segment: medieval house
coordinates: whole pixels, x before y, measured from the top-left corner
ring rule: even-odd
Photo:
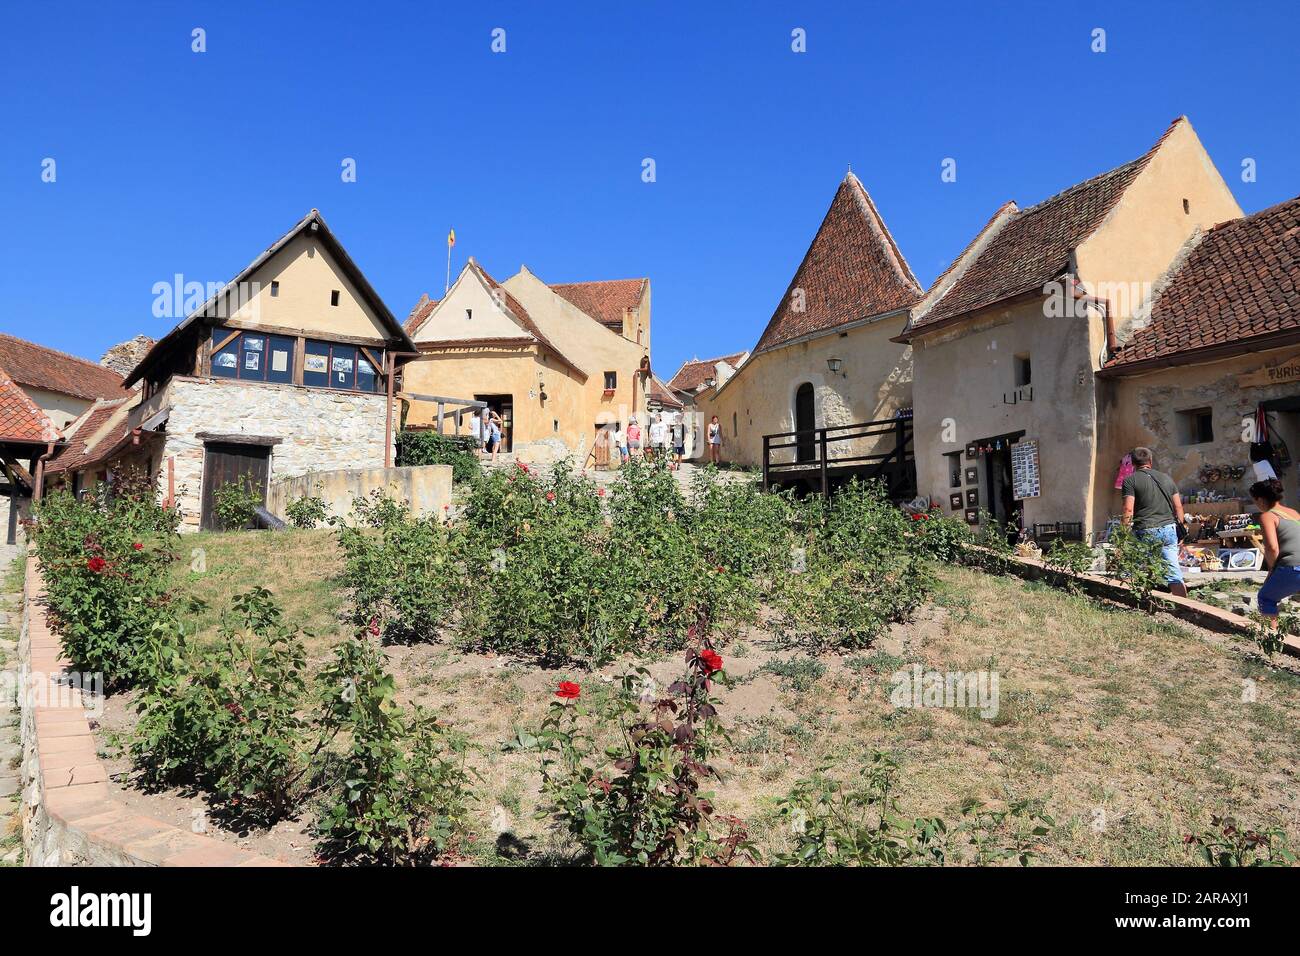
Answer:
[[[264,495],[271,478],[337,469],[381,467],[391,462],[395,424],[387,394],[392,374],[414,349],[414,344],[315,209],[153,346],[126,379],[127,386],[142,382],[141,399],[126,416],[133,461],[146,467],[166,494],[175,498],[183,513],[183,531],[212,527],[214,494],[226,482],[242,481]]]
[[[1141,307],[1192,234],[1241,215],[1241,210],[1186,118],[1180,118],[1138,159],[1079,184],[1027,209],[1006,202],[927,292],[898,341],[911,345],[914,376],[916,459],[919,492],[975,522],[981,513],[1024,526],[1064,523],[1081,532],[1101,529],[1117,505],[1108,485],[1120,463],[1116,448],[1103,443],[1103,429],[1115,429],[1130,412],[1105,400],[1097,377],[1141,321]]]
[[[763,466],[764,435],[850,425],[892,419],[909,409],[912,399],[911,350],[893,340],[905,328],[911,306],[922,296],[922,290],[862,183],[851,172],[846,175],[786,291],[752,352],[724,379],[714,375],[715,385],[696,392],[696,405],[704,421],[717,414],[722,430],[722,458],[749,466]],[[863,457],[895,441],[893,435],[835,442],[827,446],[827,458]],[[781,461],[813,462],[821,454],[811,433],[780,452]],[[683,369],[679,384],[694,384],[699,371]]]
[[[444,297],[437,301],[422,297],[405,324],[420,354],[403,372],[403,397],[408,403],[406,426],[437,426],[437,398],[477,400],[500,414],[504,424],[504,451],[528,460],[547,459],[571,452],[581,457],[593,447],[598,429],[639,416],[643,422],[650,393],[650,282],[646,279],[548,285],[526,268],[499,284],[472,257]],[[450,426],[466,433],[467,424],[457,421]]]

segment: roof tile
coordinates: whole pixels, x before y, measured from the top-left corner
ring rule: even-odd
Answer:
[[[811,334],[830,330],[845,324],[909,307],[921,297],[921,289],[866,191],[856,176],[849,172],[843,181],[789,286],[753,351],[759,352]],[[798,308],[794,290],[803,290],[802,309]]]
[[[0,334],[0,365],[13,381],[23,386],[56,392],[91,401],[102,398],[121,398],[125,393],[122,376],[91,361],[5,334]]]
[[[1300,330],[1300,196],[1248,216],[1222,223],[1205,233],[1155,296],[1146,325],[1136,331],[1115,356],[1106,363],[1106,368],[1120,368],[1140,362],[1172,357],[1197,349],[1224,345],[1273,333]]]

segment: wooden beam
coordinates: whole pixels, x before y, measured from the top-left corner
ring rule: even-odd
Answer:
[[[6,456],[3,459],[4,464],[15,472],[23,482],[34,489],[35,485],[32,475],[18,463],[16,459]]]

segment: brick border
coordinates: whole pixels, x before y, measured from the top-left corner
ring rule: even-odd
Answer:
[[[79,691],[59,686],[59,676],[70,663],[64,656],[60,639],[49,629],[44,608],[37,599],[42,583],[35,558],[28,556],[25,578],[22,627],[18,644],[24,810],[23,821],[26,863],[30,866],[286,866],[290,865],[199,834],[191,833],[132,810],[112,796]]]

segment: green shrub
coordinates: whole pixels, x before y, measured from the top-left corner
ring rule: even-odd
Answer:
[[[1129,527],[1120,524],[1113,531],[1109,539],[1106,557],[1106,573],[1128,584],[1134,593],[1140,606],[1150,606],[1151,595],[1166,583],[1167,569],[1159,543],[1140,536]]]
[[[1092,547],[1084,542],[1067,542],[1056,538],[1043,555],[1043,562],[1047,569],[1052,572],[1057,584],[1072,592],[1077,592],[1082,588],[1078,577],[1090,571],[1096,559]]]
[[[168,620],[172,595],[167,585],[169,565],[174,561],[179,512],[159,505],[151,485],[142,476],[120,473],[111,491],[103,484],[79,499],[64,491],[51,492],[37,505],[34,543],[44,574],[51,628],[62,637],[65,652],[79,669],[102,673],[106,688],[115,688],[135,683],[143,674],[142,650],[154,629]]]
[[[939,817],[905,818],[900,812],[893,790],[900,767],[886,754],[877,750],[859,779],[850,786],[821,772],[797,782],[790,794],[779,803],[779,814],[788,824],[794,838],[792,850],[775,855],[776,865],[811,866],[917,866],[955,864],[986,865],[1014,858],[1024,867],[1033,858],[1032,843],[1023,839],[999,840],[1000,831],[1024,818],[1031,818],[1033,838],[1045,837],[1055,825],[1052,818],[1034,809],[1031,801],[1018,801],[1001,810],[991,810],[971,799],[962,804],[960,822],[953,824]]]
[[[913,520],[892,506],[877,483],[851,483],[837,492],[826,506],[817,499],[803,506],[807,546],[805,571],[785,576],[777,597],[778,625],[787,640],[816,647],[855,649],[869,647],[891,623],[905,621],[930,592],[933,583],[923,536],[912,531]]]
[[[253,480],[251,475],[245,475],[234,481],[227,482],[216,489],[213,495],[213,511],[221,527],[225,530],[237,530],[247,527],[253,520],[257,508],[263,504],[262,494],[253,489]]]
[[[338,646],[333,662],[320,675],[321,696],[326,705],[322,727],[347,739],[346,751],[331,761],[323,776],[327,788],[316,826],[324,841],[327,857],[391,865],[423,861],[447,849],[464,830],[471,796],[464,758],[465,742],[419,706],[406,710],[395,703],[395,681],[383,668],[381,651],[367,641],[355,638]]]
[[[920,512],[909,518],[911,525],[908,536],[921,554],[937,562],[948,563],[957,560],[963,551],[963,546],[972,539],[969,527],[963,519],[945,515],[936,509],[925,512]]]
[[[135,704],[139,717],[132,749],[133,760],[147,781],[157,784],[179,781],[196,781],[214,793],[218,800],[239,815],[269,821],[289,816],[297,805],[301,787],[309,771],[307,748],[311,722],[299,712],[305,700],[305,650],[295,631],[281,620],[281,613],[267,590],[259,587],[233,597],[233,614],[223,616],[219,642],[211,646],[194,645],[183,640],[157,645],[172,665],[170,675],[145,690]]]
[[[724,835],[714,821],[713,795],[702,788],[718,773],[709,763],[724,733],[717,718],[716,702],[709,695],[712,680],[721,679],[722,658],[708,648],[687,655],[687,674],[657,697],[648,672],[641,668],[624,677],[621,686],[592,705],[582,702],[579,684],[562,682],[547,717],[535,735],[521,737],[516,744],[540,752],[545,808],[598,866],[656,866],[727,863],[749,850],[743,827],[732,819]],[[602,742],[620,727],[619,742],[607,749]]]
[[[450,464],[453,470],[453,481],[458,483],[470,481],[478,475],[481,470],[476,441],[470,436],[448,436],[425,430],[403,430],[397,440],[396,462],[397,466],[414,466],[440,464]]]
[[[302,496],[289,503],[286,507],[286,517],[291,525],[297,528],[306,529],[314,528],[329,519],[329,510],[325,501],[320,496]]]
[[[388,497],[382,490],[375,490],[369,497],[353,499],[354,526],[341,526],[336,534],[345,559],[340,584],[350,596],[350,622],[390,641],[405,642],[434,639],[445,624],[459,592],[460,577],[452,568],[447,531],[435,516],[415,517],[408,505]]]

